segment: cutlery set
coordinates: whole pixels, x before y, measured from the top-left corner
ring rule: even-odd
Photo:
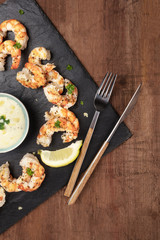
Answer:
[[[68,205],[70,205],[74,204],[79,196],[90,177],[101,158],[103,154],[107,148],[112,138],[119,126],[129,114],[132,110],[137,101],[140,92],[141,86],[141,84],[139,85],[128,104],[124,111],[112,130],[110,134],[102,145],[98,152],[87,169],[83,175],[83,176],[75,188],[74,190],[74,187],[76,183],[80,170],[84,160],[92,137],[94,132],[95,127],[101,111],[102,111],[107,107],[110,98],[117,78],[117,74],[107,73],[104,78],[101,84],[96,93],[94,100],[94,105],[96,110],[92,120],[88,131],[85,139],[79,156],[76,162],[72,172],[67,186],[65,191],[64,196],[69,197]]]

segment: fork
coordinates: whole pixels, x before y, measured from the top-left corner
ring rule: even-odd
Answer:
[[[79,156],[76,162],[74,167],[70,178],[64,194],[65,196],[70,197],[71,194],[75,185],[77,179],[83,162],[88,148],[90,142],[96,125],[100,112],[104,110],[108,104],[117,78],[117,74],[113,75],[115,74],[109,73],[107,72],[99,88],[96,93],[94,100],[94,106],[96,110],[91,123],[88,131],[83,145]]]

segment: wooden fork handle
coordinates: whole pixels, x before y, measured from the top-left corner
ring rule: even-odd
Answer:
[[[83,176],[75,189],[70,198],[68,202],[68,205],[70,205],[74,204],[82,191],[90,177],[94,170],[100,160],[102,156],[109,144],[108,142],[104,142],[104,143],[99,151],[91,163],[88,168],[83,175]]]
[[[89,145],[90,141],[91,140],[94,129],[93,128],[89,128],[87,135],[84,142],[79,156],[76,162],[74,167],[70,178],[66,189],[64,195],[68,197],[70,197],[70,196],[72,192],[78,176],[85,156]]]

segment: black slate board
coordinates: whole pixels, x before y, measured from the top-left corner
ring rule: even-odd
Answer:
[[[14,176],[17,177],[21,174],[21,170],[18,164],[23,155],[28,152],[34,152],[43,147],[41,147],[36,144],[36,137],[40,127],[44,122],[44,112],[49,110],[52,105],[46,100],[42,89],[35,90],[27,89],[17,82],[15,78],[17,71],[21,70],[28,58],[30,51],[37,46],[42,46],[50,50],[52,54],[52,58],[50,62],[54,62],[62,76],[67,78],[74,82],[79,90],[78,100],[75,106],[70,109],[76,114],[79,119],[81,128],[78,139],[84,139],[88,128],[94,113],[93,100],[97,87],[93,80],[74,54],[65,41],[39,6],[34,0],[29,0],[25,1],[19,0],[9,0],[0,6],[0,22],[1,22],[7,19],[17,19],[25,25],[28,31],[29,37],[28,47],[22,53],[22,58],[20,66],[18,70],[10,70],[11,61],[10,57],[7,59],[6,70],[5,72],[0,72],[0,92],[4,92],[12,94],[21,100],[28,110],[30,119],[30,128],[29,133],[26,139],[17,149],[7,153],[0,154],[0,165],[8,161],[11,165],[11,171]],[[46,178],[43,184],[37,191],[30,193],[20,192],[7,194],[7,202],[0,210],[0,234],[48,198],[55,193],[67,183],[73,167],[73,163],[68,166],[56,169],[45,166],[46,172]],[[117,114],[110,104],[107,109],[101,114],[83,166],[82,171],[86,169],[104,140],[105,140],[118,118]],[[106,153],[111,151],[129,138],[131,134],[125,124],[121,124],[117,132],[112,140]],[[46,149],[55,150],[65,147],[69,144],[63,144],[60,137],[60,133],[54,135],[51,146]],[[73,70],[69,71],[65,69],[68,64],[73,65]],[[8,33],[8,39],[14,39],[13,33]],[[89,117],[86,119],[83,115],[84,111],[88,113]],[[19,9],[23,9],[24,15],[19,15]],[[84,106],[80,105],[80,100],[84,100]],[[23,210],[19,211],[18,207],[23,206]]]

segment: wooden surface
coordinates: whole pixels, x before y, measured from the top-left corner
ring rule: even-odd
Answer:
[[[160,0],[153,0],[65,0],[38,0],[38,2],[74,51],[96,82],[100,83],[107,70],[117,73],[119,77],[111,101],[119,113],[121,113],[139,83],[143,83],[141,95],[135,108],[125,122],[133,133],[133,137],[113,152],[102,159],[75,205],[67,206],[63,189],[37,208],[0,236],[0,240],[53,240],[84,240],[160,240],[160,152],[159,148],[160,140],[160,97],[159,81],[160,77]]]
[[[69,197],[70,197],[73,191],[80,172],[81,168],[82,165],[85,160],[85,156],[91,139],[93,134],[94,129],[90,127],[89,128],[89,129],[86,136],[82,146],[81,151],[77,159],[72,172],[68,183],[65,190],[64,196]]]

